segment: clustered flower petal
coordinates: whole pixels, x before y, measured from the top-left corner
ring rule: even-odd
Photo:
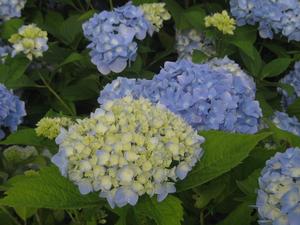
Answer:
[[[23,25],[23,26],[19,28],[18,33],[12,35],[10,39],[9,38],[9,42],[13,44],[13,47],[12,56],[14,56],[22,51],[30,61],[31,60],[35,57],[37,58],[43,56],[43,52],[47,51],[48,49],[47,41],[48,41],[47,35],[47,31],[43,31],[34,24],[29,24],[31,25]]]
[[[58,135],[60,133],[60,129],[62,128],[66,128],[73,124],[73,122],[70,118],[64,117],[54,117],[56,118],[43,117],[37,124],[35,130],[37,135],[45,137],[49,139],[55,139]]]
[[[25,103],[22,101],[4,86],[4,85],[0,84],[0,139],[4,138],[5,134],[3,130],[1,128],[5,127],[10,129],[11,133],[17,130],[17,126],[22,122],[22,118],[26,115],[25,107]]]
[[[233,34],[233,33],[236,28],[236,23],[234,19],[229,16],[227,11],[225,10],[224,10],[220,13],[216,13],[211,16],[206,16],[205,19],[205,26],[208,27],[215,27],[224,34],[234,35]]]
[[[300,16],[299,18],[300,10],[300,2],[297,0],[230,0],[231,12],[236,19],[239,26],[247,24],[253,25],[257,23],[259,24],[259,33],[262,38],[268,38],[272,39],[274,34],[281,34],[286,37],[290,40],[300,41]]]
[[[123,6],[115,9],[112,11],[103,11],[99,14],[95,14],[92,18],[83,24],[83,31],[86,38],[92,42],[86,47],[91,49],[90,54],[92,63],[96,65],[98,69],[102,74],[106,75],[111,72],[120,73],[126,68],[127,64],[135,60],[137,53],[137,44],[134,39],[143,40],[146,36],[148,32],[151,36],[153,32],[153,27],[145,17],[144,13],[141,8],[134,5],[130,2]]]
[[[21,15],[21,11],[24,7],[26,2],[26,0],[0,0],[0,24],[4,21],[8,20],[15,17],[20,17]]]
[[[163,200],[168,194],[176,191],[174,184],[178,179],[182,180],[201,157],[203,152],[200,145],[205,140],[180,118],[159,104],[153,104],[149,101],[142,98],[135,100],[129,95],[125,98],[109,101],[98,109],[88,118],[80,120],[67,130],[62,130],[56,141],[59,146],[59,152],[52,158],[52,162],[59,167],[62,175],[66,176],[78,186],[81,193],[85,194],[96,191],[100,191],[100,197],[105,197],[112,207],[122,207],[128,204],[135,205],[139,197],[145,194],[152,196],[156,194],[159,201]]]
[[[266,166],[262,171],[261,176],[259,179],[259,187],[256,205],[260,216],[259,224],[263,225],[267,224],[282,225],[295,225],[299,224],[300,212],[300,148],[289,148],[283,153],[276,153],[276,155],[266,162]]]
[[[0,40],[0,64],[1,62],[4,63],[6,58],[9,54],[10,54],[12,50],[10,46],[6,45],[1,41],[3,40]]]
[[[300,97],[300,62],[296,62],[298,63],[295,63],[294,70],[290,71],[280,82],[292,86],[294,89],[294,91],[292,95],[289,95],[284,89],[280,88],[278,88],[279,92],[283,94],[282,103],[283,103],[283,107],[286,108],[290,105],[293,104],[296,99]]]
[[[188,29],[184,30],[176,30],[176,46],[179,59],[187,59],[192,60],[192,57],[194,50],[198,50],[202,52],[209,57],[215,55],[215,47],[213,41],[207,38],[204,33],[198,31],[194,29]]]
[[[157,32],[161,29],[165,20],[169,20],[171,17],[170,13],[165,9],[165,3],[146,3],[141,5],[140,6],[140,7],[143,11],[147,20],[154,26],[154,30]]]
[[[273,123],[280,129],[290,132],[296,135],[300,136],[300,123],[296,117],[295,116],[291,117],[289,117],[289,115],[283,112],[277,112],[279,111],[275,112],[273,117],[272,118]]]
[[[253,79],[242,71],[239,66],[228,58],[222,59],[215,59],[203,64],[195,64],[188,60],[180,60],[176,62],[166,62],[159,74],[154,76],[152,80],[139,80],[123,78],[120,77],[107,86],[102,90],[98,99],[99,104],[103,104],[110,100],[123,97],[129,94],[136,98],[143,97],[148,99],[154,103],[160,103],[164,105],[173,112],[181,116],[195,129],[200,130],[221,130],[233,132],[248,133],[254,133],[258,131],[260,118],[262,114],[259,104],[255,99],[256,88]]]
[[[36,148],[32,146],[21,147],[21,146],[14,145],[7,148],[3,151],[3,155],[6,160],[10,163],[19,163],[30,158],[38,155],[38,152]]]

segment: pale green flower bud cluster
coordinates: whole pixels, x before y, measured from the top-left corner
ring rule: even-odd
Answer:
[[[163,23],[165,20],[169,20],[171,17],[170,13],[165,9],[165,3],[144,3],[146,4],[142,4],[140,7],[144,12],[146,18],[153,26],[155,31],[158,32],[163,27]]]
[[[73,122],[70,118],[64,117],[57,117],[53,118],[45,117],[38,122],[36,126],[37,126],[35,130],[37,135],[45,137],[49,139],[53,139],[57,137],[59,133],[61,128],[63,127],[67,128],[69,126],[73,124]]]
[[[90,118],[79,120],[67,130],[62,130],[56,141],[59,146],[59,152],[52,158],[52,162],[58,166],[62,174],[78,185],[80,192],[84,194],[95,191],[100,191],[100,196],[106,198],[111,206],[121,207],[127,204],[136,205],[139,196],[146,194],[150,196],[157,194],[158,200],[162,201],[169,193],[175,192],[175,181],[184,179],[187,174],[201,157],[203,152],[200,145],[205,140],[182,119],[168,110],[163,105],[154,104],[143,98],[135,100],[130,96],[127,97],[107,102],[93,113]]]
[[[7,148],[3,151],[3,155],[6,160],[10,163],[19,163],[30,158],[38,155],[38,153],[35,147],[31,146],[22,147],[20,146],[14,145]]]
[[[31,60],[35,57],[37,58],[43,56],[43,52],[47,51],[48,49],[47,41],[48,41],[47,35],[47,31],[43,31],[34,24],[29,24],[31,25],[23,25],[20,29],[19,27],[18,33],[12,35],[10,39],[9,38],[9,42],[13,44],[13,47],[12,56],[14,56],[22,51],[30,61]]]

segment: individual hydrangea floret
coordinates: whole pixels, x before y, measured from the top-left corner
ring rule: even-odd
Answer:
[[[59,152],[52,158],[52,162],[59,167],[62,175],[66,176],[78,186],[81,193],[86,194],[90,192],[100,191],[100,197],[106,198],[111,207],[122,207],[128,204],[135,205],[139,197],[145,194],[152,196],[156,194],[159,202],[163,200],[168,194],[176,192],[175,181],[183,179],[201,157],[203,153],[200,145],[205,140],[179,117],[168,110],[161,104],[153,104],[148,100],[141,98],[135,101],[130,95],[124,98],[109,101],[98,109],[88,118],[79,121],[67,130],[62,130],[56,141],[59,146]]]
[[[280,82],[291,86],[294,88],[294,92],[290,96],[287,91],[281,88],[278,88],[279,92],[281,92],[283,95],[282,101],[284,109],[285,108],[294,103],[294,101],[298,98],[300,98],[300,62],[297,62],[294,67],[294,70],[293,70],[286,75]]]
[[[31,25],[23,25],[23,26],[19,28],[18,33],[12,35],[10,39],[9,38],[9,42],[13,44],[13,48],[12,55],[13,56],[21,52],[25,54],[28,59],[31,60],[35,57],[37,58],[43,56],[43,52],[47,51],[48,49],[47,41],[48,41],[47,35],[47,31],[43,31],[34,24],[29,24]]]
[[[7,148],[3,151],[3,155],[6,160],[10,163],[15,163],[13,164],[21,163],[21,162],[30,158],[38,155],[38,152],[36,148],[32,146],[21,147],[21,146],[14,145]]]
[[[25,107],[25,103],[22,101],[4,86],[4,85],[0,84],[0,141],[6,135],[2,129],[4,128],[8,128],[11,132],[13,132],[17,130],[17,126],[22,122],[22,118],[26,115]]]
[[[4,63],[6,58],[11,52],[12,50],[10,46],[6,45],[0,40],[0,63]]]
[[[204,33],[198,31],[194,29],[187,29],[185,30],[176,30],[176,44],[177,52],[179,56],[179,59],[187,59],[192,60],[192,57],[194,50],[198,50],[202,52],[209,57],[210,57],[216,54],[215,47],[213,41],[207,38]]]
[[[253,25],[257,23],[259,24],[259,33],[262,38],[268,38],[272,39],[274,34],[281,34],[286,37],[290,40],[300,41],[300,16],[299,18],[300,10],[300,4],[298,0],[230,0],[231,12],[236,19],[239,26],[247,24]]]
[[[231,35],[235,34],[233,33],[236,28],[236,23],[234,19],[229,16],[227,11],[225,10],[224,10],[220,13],[216,13],[211,16],[206,16],[205,19],[205,26],[208,27],[215,27],[224,34],[227,34]]]
[[[24,7],[26,2],[26,0],[0,0],[0,24],[4,21],[8,20],[15,17],[20,17],[21,15],[21,11]]]
[[[147,3],[140,5],[140,7],[143,11],[145,15],[145,18],[154,26],[154,30],[157,32],[161,29],[165,20],[169,20],[171,17],[170,13],[165,9],[165,3]]]
[[[256,88],[253,79],[242,71],[239,66],[228,58],[222,59],[215,59],[203,64],[195,64],[188,60],[182,60],[175,62],[166,62],[160,73],[151,80],[138,80],[123,78],[119,78],[106,86],[100,94],[98,101],[101,105],[110,100],[123,97],[130,94],[135,98],[143,97],[149,99],[154,103],[160,103],[164,105],[173,112],[181,116],[195,129],[200,130],[221,130],[233,132],[248,133],[254,133],[258,131],[260,119],[262,113],[258,103],[255,99]]]
[[[37,124],[35,130],[38,136],[42,136],[47,138],[50,139],[55,139],[58,135],[60,133],[60,129],[62,128],[66,128],[73,124],[73,122],[70,118],[64,117],[54,117],[56,118],[43,117]]]
[[[137,44],[135,39],[142,40],[146,37],[147,33],[152,34],[154,28],[146,18],[141,8],[134,5],[130,2],[123,6],[115,9],[112,11],[103,11],[99,14],[95,14],[92,18],[83,24],[83,30],[85,37],[91,41],[87,48],[91,49],[90,54],[92,63],[96,65],[98,69],[102,74],[106,75],[112,72],[119,73],[123,71],[129,63],[135,60],[137,53]]]
[[[296,135],[300,136],[300,123],[296,117],[295,116],[291,117],[289,117],[289,115],[283,112],[277,112],[279,111],[275,112],[273,117],[272,118],[273,123],[280,129],[290,132]]]
[[[299,224],[300,212],[300,148],[289,148],[283,153],[276,153],[276,155],[266,162],[266,166],[262,171],[259,180],[259,187],[256,205],[258,209],[259,217],[260,217],[258,223],[262,225],[268,224],[277,225],[295,225]]]

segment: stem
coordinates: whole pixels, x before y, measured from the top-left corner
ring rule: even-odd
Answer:
[[[17,225],[23,225],[20,223],[19,222],[15,217],[11,215],[9,211],[6,209],[4,208],[6,207],[0,207],[1,210],[8,215],[13,222]]]
[[[72,116],[75,116],[75,113],[73,111],[64,101],[51,87],[48,83],[39,72],[39,75],[44,84],[48,89],[57,99],[67,110]]]
[[[35,215],[37,223],[40,225],[42,225],[38,212],[38,210]]]
[[[204,225],[205,224],[204,221],[204,213],[201,209],[200,216],[200,225]]]
[[[113,4],[113,0],[109,0],[110,9],[113,10],[114,8]]]

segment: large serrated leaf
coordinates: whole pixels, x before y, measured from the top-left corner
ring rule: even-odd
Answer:
[[[77,187],[65,177],[61,176],[57,168],[55,167],[45,167],[38,172],[40,173],[33,175],[24,175],[13,177],[9,182],[10,188],[5,192],[6,196],[0,200],[0,205],[15,207],[44,208],[57,209],[69,209],[93,207],[101,204],[101,200],[96,193],[85,195],[81,195]]]
[[[204,156],[191,172],[189,173],[187,178],[177,184],[177,191],[183,191],[198,186],[207,182],[229,171],[233,168],[240,164],[249,154],[252,150],[259,142],[272,134],[273,133],[268,132],[264,133],[260,133],[255,135],[239,134],[227,133],[219,131],[207,131],[199,133],[206,138],[206,140],[203,146],[204,152]]]

